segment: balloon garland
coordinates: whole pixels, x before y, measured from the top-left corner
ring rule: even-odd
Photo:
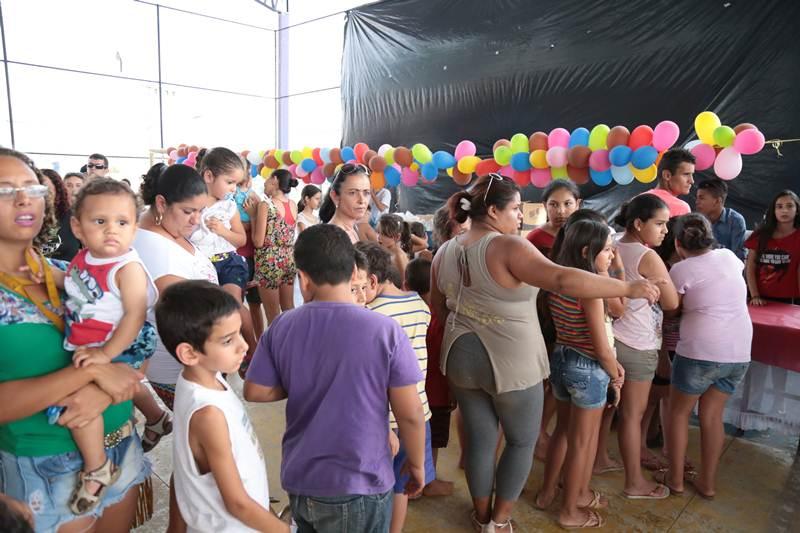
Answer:
[[[305,147],[301,150],[270,149],[245,151],[241,154],[251,165],[251,174],[267,177],[277,168],[285,168],[306,183],[320,184],[333,177],[340,166],[346,163],[359,163],[369,166],[373,189],[402,184],[408,187],[435,181],[442,169],[459,185],[468,185],[474,174],[481,176],[496,172],[512,177],[520,186],[532,185],[541,188],[554,179],[570,179],[580,185],[591,181],[600,187],[612,184],[627,185],[636,180],[644,184],[656,180],[658,164],[664,152],[672,147],[680,136],[679,125],[669,120],[658,123],[654,129],[647,125],[639,125],[632,130],[620,125],[610,128],[604,124],[595,125],[591,130],[580,126],[571,132],[563,128],[556,128],[548,133],[538,131],[530,135],[518,133],[507,139],[499,139],[494,143],[491,157],[479,157],[474,143],[468,140],[460,141],[452,154],[446,151],[433,152],[421,142],[410,147],[382,144],[376,152],[363,142],[340,148],[317,148]],[[684,145],[696,157],[696,171],[712,168],[717,176],[726,180],[734,179],[742,170],[742,155],[752,155],[764,148],[765,136],[751,123],[742,123],[733,128],[722,124],[717,115],[710,111],[704,111],[697,116],[694,124],[698,139]],[[170,164],[179,163],[195,166],[198,146],[181,145],[168,150]]]

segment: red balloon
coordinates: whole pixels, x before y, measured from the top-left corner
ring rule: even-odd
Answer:
[[[630,133],[628,129],[624,126],[616,126],[609,131],[606,143],[609,150],[614,147],[620,145],[627,145],[630,137]]]
[[[290,166],[294,164],[294,163],[291,159],[290,152],[291,151],[287,150],[283,152],[282,157],[282,161],[284,165]]]
[[[529,146],[531,153],[535,150],[548,150],[548,135],[543,132],[534,132],[529,138]]]
[[[369,165],[370,169],[374,172],[383,172],[387,165],[385,159],[381,156],[375,155],[369,159]]]
[[[591,149],[586,146],[574,146],[568,150],[568,165],[578,168],[587,168],[589,165],[589,159],[591,155]]]
[[[571,180],[577,184],[581,185],[589,182],[589,171],[588,167],[579,168],[568,165],[567,168],[567,173]]]
[[[471,180],[472,175],[463,173],[459,171],[457,167],[453,167],[453,179],[456,184],[463,186],[467,185]]]
[[[750,123],[743,123],[738,125],[733,128],[735,133],[737,134],[741,132],[742,131],[749,129],[757,129],[756,126]]]
[[[353,148],[356,158],[359,162],[364,163],[364,154],[369,150],[369,146],[365,143],[356,143]]]
[[[325,164],[320,155],[320,148],[314,148],[312,151],[312,156],[313,160],[317,163],[318,166]]]
[[[519,171],[513,170],[513,179],[519,187],[524,187],[529,185],[531,181],[530,170]]]
[[[395,162],[404,167],[409,167],[413,162],[413,156],[411,152],[407,147],[400,146],[395,149],[394,156]]]
[[[631,134],[627,145],[633,150],[635,150],[641,147],[651,145],[653,137],[653,129],[646,125],[640,125],[635,128]]]
[[[363,155],[363,163],[368,165],[372,158],[376,156],[378,154],[373,150],[367,150]]]
[[[330,151],[329,155],[331,162],[335,164],[339,164],[343,163],[343,161],[341,155],[341,149],[339,148],[332,148]]]
[[[500,146],[506,146],[510,147],[511,145],[510,141],[506,139],[499,139],[494,143],[492,151],[493,153]]]
[[[497,173],[501,167],[493,158],[489,158],[481,161],[477,165],[475,170],[475,174],[480,177],[481,176],[485,176],[491,173]]]

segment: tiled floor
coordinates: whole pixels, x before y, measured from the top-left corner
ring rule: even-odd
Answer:
[[[593,485],[608,495],[610,502],[605,531],[640,532],[800,532],[800,462],[794,459],[795,441],[783,438],[771,439],[772,446],[728,436],[720,464],[717,497],[710,502],[696,496],[688,486],[683,496],[655,502],[629,501],[622,498],[622,472],[617,472],[594,477]],[[457,469],[458,449],[457,439],[453,438],[449,447],[440,454],[439,474],[444,479],[455,480],[456,493],[447,498],[424,498],[411,503],[405,531],[409,533],[436,532],[471,532],[469,519],[470,501],[463,473]],[[281,499],[280,507],[288,502],[285,494],[280,487],[280,441],[284,426],[284,402],[260,405],[250,404],[248,408],[268,462],[271,494]],[[168,493],[167,485],[171,471],[170,440],[166,438],[150,456],[154,469],[155,502],[156,512],[152,520],[136,531],[143,533],[162,532],[166,530]],[[537,461],[514,513],[517,531],[560,531],[553,515],[535,509],[532,504],[533,496],[541,484],[542,464]],[[699,432],[694,427],[690,433],[689,456],[699,461]]]

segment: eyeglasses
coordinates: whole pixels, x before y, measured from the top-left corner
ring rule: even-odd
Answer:
[[[99,164],[88,163],[86,166],[87,168],[91,168],[100,170],[108,168],[107,167],[107,165]]]
[[[29,198],[42,198],[47,196],[49,191],[47,185],[31,185],[23,187],[0,187],[0,199],[7,200],[15,198],[18,193],[22,192]]]

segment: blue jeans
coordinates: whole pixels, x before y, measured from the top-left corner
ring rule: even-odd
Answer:
[[[582,409],[596,409],[604,406],[607,401],[607,394],[610,377],[598,361],[582,354],[576,350],[567,346],[556,345],[551,361],[551,370],[550,381],[553,394],[559,401],[568,402]]]
[[[290,501],[292,516],[298,527],[297,533],[385,533],[389,531],[393,496],[391,490],[384,493],[375,495],[350,495],[335,497],[315,497],[290,495]]]
[[[688,395],[703,395],[712,385],[725,394],[732,395],[738,385],[744,377],[749,366],[749,362],[741,363],[721,363],[694,359],[681,356],[676,354],[672,366],[672,385],[680,391]]]

